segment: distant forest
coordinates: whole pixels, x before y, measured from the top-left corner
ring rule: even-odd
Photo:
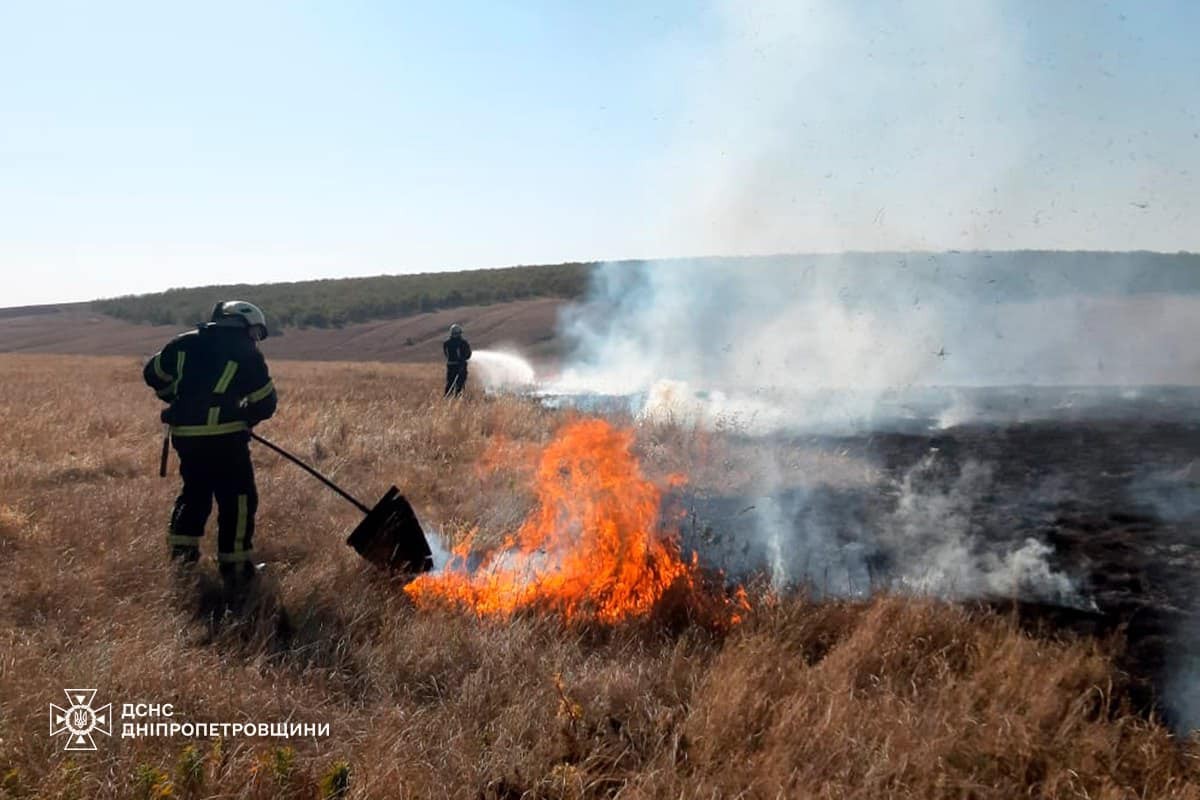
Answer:
[[[700,270],[718,267],[750,280],[773,279],[782,291],[803,292],[814,286],[832,281],[844,287],[844,300],[885,296],[903,285],[933,287],[945,293],[1009,302],[1069,294],[1200,293],[1200,255],[1183,253],[1056,251],[952,251],[941,253],[862,253],[703,258],[616,262],[615,268],[633,282],[634,289],[657,266]],[[253,285],[245,284],[191,288],[95,301],[92,306],[101,312],[131,322],[183,326],[206,320],[215,301],[242,298],[262,306],[274,331],[284,327],[332,328],[372,320],[397,318],[447,308],[550,297],[571,300],[583,298],[596,263],[565,263],[561,264]]]
[[[93,301],[92,306],[98,311],[130,322],[183,326],[206,320],[216,302],[229,299],[245,299],[263,308],[273,329],[284,327],[332,328],[372,320],[397,318],[440,309],[472,305],[486,305],[524,299],[551,297],[569,299],[581,297],[587,286],[591,264],[565,263],[559,264],[448,272],[320,280],[255,285],[245,284],[174,289],[163,292]]]

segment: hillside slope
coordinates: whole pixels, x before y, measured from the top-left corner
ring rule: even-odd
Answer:
[[[373,321],[334,329],[290,328],[264,342],[263,351],[272,359],[408,362],[432,362],[441,360],[441,343],[453,321],[464,325],[468,338],[476,348],[513,348],[535,361],[555,361],[560,352],[554,329],[558,311],[567,301],[552,297],[480,306],[466,306],[388,320]],[[88,304],[70,304],[49,311],[43,306],[25,313],[0,314],[0,352],[96,355],[147,355],[159,349],[164,342],[187,326],[134,324],[101,313]]]
[[[951,252],[850,252],[838,254],[782,254],[766,256],[716,257],[555,264],[279,283],[192,287],[95,301],[91,305],[96,310],[137,324],[188,324],[205,319],[215,302],[233,297],[251,300],[270,310],[268,321],[273,328],[334,328],[376,320],[401,318],[445,309],[535,299],[577,300],[585,296],[599,266],[608,273],[598,281],[601,287],[615,276],[639,282],[659,267],[705,271],[734,269],[769,276],[793,292],[819,286],[844,285],[850,295],[872,301],[890,297],[901,284],[940,287],[966,299],[1013,302],[1072,294],[1200,293],[1200,255],[1183,253],[1059,251]]]
[[[241,296],[264,307],[274,334],[263,348],[270,356],[304,360],[439,361],[442,335],[452,322],[462,322],[476,348],[510,346],[537,361],[557,361],[562,347],[555,334],[558,310],[584,297],[593,278],[601,300],[595,305],[608,325],[604,292],[642,298],[659,266],[716,271],[772,285],[792,296],[837,287],[844,303],[889,306],[900,291],[964,303],[1017,303],[1076,295],[1165,297],[1181,295],[1200,296],[1200,254],[1027,251],[950,253],[887,253],[795,254],[615,262],[595,280],[596,264],[573,263],[413,275],[400,275],[256,285],[198,287],[84,303],[0,309],[0,352],[87,354],[144,354],[155,351],[170,335],[205,317],[215,301]]]
[[[576,299],[583,294],[593,265],[578,263],[557,264],[303,281],[295,282],[178,288],[156,293],[96,300],[91,307],[108,315],[131,322],[150,324],[191,324],[207,317],[214,303],[231,298],[251,299],[270,311],[268,322],[272,328],[335,328],[376,320],[401,318],[446,309],[538,299]]]

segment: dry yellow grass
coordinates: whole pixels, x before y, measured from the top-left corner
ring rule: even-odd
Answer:
[[[157,478],[158,407],[131,358],[0,357],[0,552],[7,571],[0,585],[0,796],[250,798],[335,796],[348,768],[348,797],[704,797],[1200,797],[1200,748],[1129,712],[1109,642],[1031,638],[1003,617],[931,601],[884,597],[864,604],[761,600],[746,622],[727,634],[634,623],[617,629],[574,629],[531,615],[504,622],[412,608],[401,591],[340,543],[358,512],[272,453],[255,451],[261,494],[258,554],[273,565],[257,607],[219,620],[206,616],[206,587],[174,582],[165,565],[164,525],[178,480]],[[428,522],[451,538],[476,526],[484,537],[510,531],[531,502],[519,461],[549,437],[562,416],[517,399],[440,400],[438,370],[403,366],[277,363],[282,410],[261,429],[371,501],[394,481]],[[173,703],[181,720],[328,722],[327,739],[122,739],[99,737],[97,753],[67,754],[47,732],[47,707],[68,687],[96,687],[99,701]],[[711,445],[675,431],[645,430],[642,449],[664,469],[697,468]],[[506,468],[476,470],[484,454]]]

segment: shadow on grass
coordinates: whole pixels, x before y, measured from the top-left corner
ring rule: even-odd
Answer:
[[[300,673],[314,667],[343,675],[353,683],[361,671],[353,655],[351,639],[361,626],[362,619],[349,619],[336,597],[331,599],[317,591],[308,592],[298,600],[285,601],[277,579],[265,572],[243,586],[229,586],[211,569],[198,567],[176,575],[172,590],[172,602],[180,611],[185,611],[193,624],[194,644],[200,647],[210,647],[242,660],[264,660],[269,664]]]

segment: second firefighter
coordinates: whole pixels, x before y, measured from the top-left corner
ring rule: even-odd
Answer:
[[[466,383],[468,375],[468,363],[472,354],[471,346],[463,335],[462,325],[454,324],[450,327],[449,337],[443,344],[443,349],[446,360],[446,377],[445,396],[456,396],[461,395]]]

